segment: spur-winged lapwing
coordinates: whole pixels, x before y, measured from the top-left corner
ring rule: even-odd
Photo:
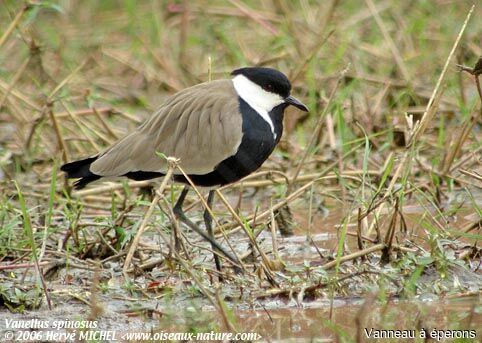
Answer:
[[[200,84],[181,91],[172,96],[148,119],[137,129],[97,155],[63,165],[60,169],[67,173],[67,178],[80,178],[74,184],[75,188],[81,189],[91,182],[106,177],[124,176],[136,180],[145,180],[164,176],[168,168],[166,160],[158,156],[156,152],[179,158],[179,164],[194,183],[199,186],[213,188],[235,182],[257,170],[273,151],[282,136],[284,111],[290,104],[304,111],[308,111],[307,107],[298,100],[290,95],[291,85],[288,79],[283,73],[271,68],[251,67],[234,70],[231,74],[233,79],[217,80]],[[234,263],[238,261],[214,240],[211,223],[212,218],[206,210],[204,218],[209,237],[186,217],[182,209],[182,205],[188,191],[187,185],[183,190],[174,208],[174,212],[178,218],[210,242],[215,250],[219,250]],[[174,176],[175,181],[187,184],[186,178],[178,170]],[[214,193],[211,189],[207,200],[208,206],[212,205]],[[219,262],[215,254],[216,265],[219,270]]]

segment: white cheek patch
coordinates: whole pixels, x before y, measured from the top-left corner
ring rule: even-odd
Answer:
[[[274,93],[268,92],[266,91],[243,75],[238,75],[233,78],[234,88],[240,97],[264,119],[269,124],[275,140],[277,136],[274,130],[274,125],[268,113],[275,107],[283,103],[284,99],[280,96]]]

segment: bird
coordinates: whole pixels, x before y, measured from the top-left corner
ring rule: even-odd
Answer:
[[[64,164],[61,168],[68,178],[78,179],[74,184],[74,188],[81,189],[90,183],[106,177],[125,177],[135,180],[147,180],[165,176],[168,168],[168,161],[160,157],[158,153],[177,158],[183,170],[196,186],[208,188],[207,205],[212,208],[215,188],[236,182],[256,171],[271,154],[282,137],[284,111],[290,105],[308,113],[308,107],[291,95],[291,84],[286,75],[276,69],[265,67],[242,67],[231,72],[231,78],[210,81],[198,84],[180,91],[171,96],[139,127],[103,151],[90,157]],[[173,180],[185,185],[173,209],[176,217],[211,243],[213,250],[225,255],[235,266],[240,261],[228,252],[214,239],[212,228],[212,218],[206,208],[204,218],[207,234],[196,226],[184,213],[182,207],[189,189],[188,179],[177,169],[173,175]],[[216,267],[219,271],[221,267],[218,256],[214,254]]]

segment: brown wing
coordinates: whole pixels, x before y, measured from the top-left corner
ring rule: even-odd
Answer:
[[[238,99],[231,80],[218,80],[188,88],[170,97],[155,113],[135,131],[122,139],[109,148],[91,165],[90,170],[97,175],[106,176],[120,176],[132,171],[147,171],[166,172],[167,164],[164,159],[156,155],[156,151],[180,159],[180,164],[186,173],[202,175],[211,172],[217,164],[236,153],[242,138],[242,119],[239,109]]]

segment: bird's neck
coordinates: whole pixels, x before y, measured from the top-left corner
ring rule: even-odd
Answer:
[[[243,132],[248,135],[252,136],[253,139],[258,140],[272,140],[272,142],[278,142],[281,136],[283,129],[283,120],[284,104],[277,106],[271,110],[273,111],[261,113],[252,107],[245,101],[241,98],[239,98],[240,104],[240,109],[243,119]]]
[[[273,124],[276,138],[275,139],[276,143],[279,141],[282,135],[283,131],[283,126],[284,112],[286,108],[288,105],[284,103],[273,108],[269,113],[270,118]]]

